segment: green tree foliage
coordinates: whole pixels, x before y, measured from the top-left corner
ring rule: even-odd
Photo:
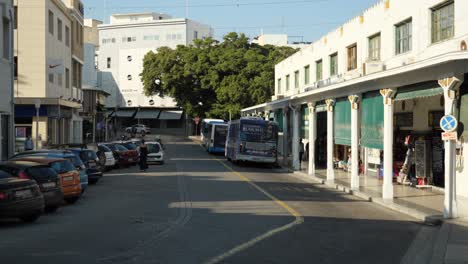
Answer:
[[[248,39],[244,34],[228,33],[221,43],[210,38],[202,40],[195,40],[193,46],[179,46],[175,49],[164,47],[159,48],[156,53],[150,52],[144,57],[144,69],[141,75],[146,95],[168,95],[175,98],[176,102],[185,109],[189,115],[205,117],[214,117],[228,119],[230,112],[233,117],[239,117],[242,108],[262,103],[269,101],[274,92],[274,65],[297,51],[289,47],[261,46],[249,43]]]

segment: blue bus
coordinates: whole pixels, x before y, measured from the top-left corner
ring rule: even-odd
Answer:
[[[204,137],[203,144],[206,149],[209,153],[225,153],[225,148],[227,133],[228,126],[227,123],[223,122],[222,123],[218,122],[211,122],[213,123],[209,123],[207,127],[206,136]]]
[[[231,121],[229,124],[225,155],[228,160],[236,163],[239,161],[248,161],[260,163],[268,163],[273,164],[277,162],[278,134],[279,128],[277,122],[268,121],[258,118],[248,117],[250,118],[242,118],[239,120]]]
[[[211,128],[213,123],[221,123],[221,124],[225,123],[225,121],[221,119],[203,119],[201,123],[200,132],[201,137],[202,145],[205,146],[206,142],[207,135]]]

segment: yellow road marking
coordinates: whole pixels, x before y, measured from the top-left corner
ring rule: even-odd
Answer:
[[[203,263],[205,264],[214,264],[223,262],[226,259],[238,253],[251,247],[256,244],[281,232],[285,231],[303,223],[304,221],[303,217],[294,209],[259,186],[247,177],[238,172],[221,160],[220,159],[212,158],[221,164],[231,172],[244,181],[269,198],[278,205],[287,211],[291,215],[295,217],[294,221],[288,224],[271,230],[246,242],[239,245],[226,252],[219,255]],[[202,147],[200,143],[200,147]]]

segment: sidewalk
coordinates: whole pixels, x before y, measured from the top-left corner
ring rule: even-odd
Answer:
[[[461,219],[459,220],[451,220],[444,222],[444,223],[438,234],[437,240],[434,246],[431,264],[464,264],[468,263],[468,219]]]

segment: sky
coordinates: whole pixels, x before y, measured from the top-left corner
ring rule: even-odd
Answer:
[[[310,42],[316,40],[326,33],[335,29],[348,20],[360,14],[379,0],[82,0],[85,6],[85,17],[98,19],[109,23],[109,15],[119,13],[152,12],[166,13],[175,18],[187,17],[193,20],[212,26],[214,30],[214,38],[221,39],[227,32],[234,32],[245,33],[248,37],[252,38],[261,34],[288,34],[290,41],[305,41]]]

